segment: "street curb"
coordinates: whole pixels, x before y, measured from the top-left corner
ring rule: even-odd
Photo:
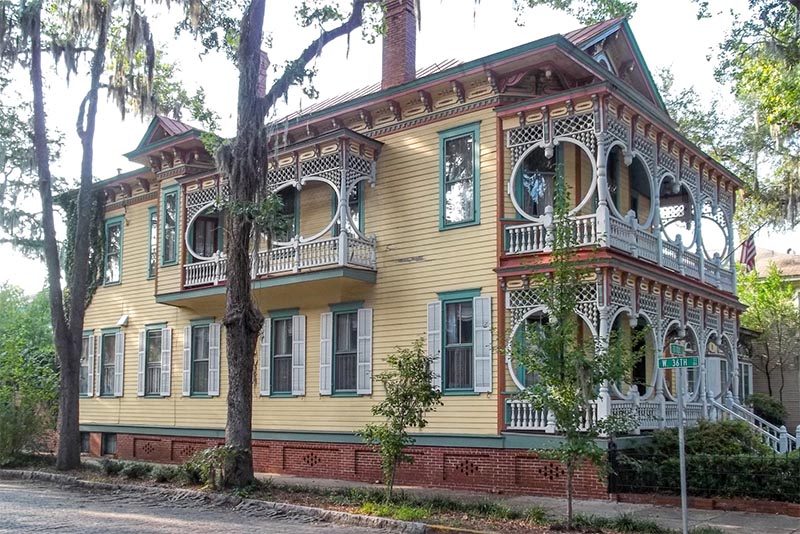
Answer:
[[[426,534],[430,532],[442,532],[438,530],[430,530],[426,524],[344,512],[276,502],[248,499],[212,492],[164,487],[154,487],[125,484],[118,484],[88,481],[68,475],[38,471],[0,469],[0,479],[38,480],[63,485],[97,490],[116,491],[143,492],[159,496],[170,495],[176,500],[190,498],[201,499],[209,504],[218,506],[225,505],[232,506],[236,509],[245,509],[249,512],[276,512],[284,514],[295,514],[316,519],[321,521],[353,526],[381,529],[402,534]]]

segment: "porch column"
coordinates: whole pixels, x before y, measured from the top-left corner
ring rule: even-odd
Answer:
[[[596,134],[597,144],[596,164],[597,180],[597,191],[598,205],[596,211],[596,219],[597,241],[602,244],[608,245],[609,216],[607,174],[606,142],[607,134],[605,130],[605,116],[601,122],[601,130]]]
[[[345,141],[341,146],[341,178],[339,186],[338,216],[339,222],[338,249],[338,264],[341,266],[346,265],[348,256],[347,249],[347,213],[348,205],[347,182],[347,145]]]
[[[598,299],[600,302],[598,307],[599,315],[599,319],[598,338],[596,342],[601,351],[606,351],[609,345],[610,327],[608,317],[608,309],[605,302],[606,296],[603,290],[605,282],[604,273],[598,269]],[[597,420],[601,421],[607,418],[611,415],[611,407],[610,386],[608,381],[603,381],[599,389],[599,395],[597,401]]]

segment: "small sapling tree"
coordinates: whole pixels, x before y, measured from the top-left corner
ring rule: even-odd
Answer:
[[[576,235],[569,218],[569,199],[563,180],[558,178],[555,189],[553,216],[549,239],[552,251],[543,263],[536,266],[531,277],[531,285],[537,287],[548,320],[528,325],[512,346],[512,357],[534,379],[520,394],[519,398],[526,400],[537,410],[546,410],[562,439],[559,448],[536,451],[540,456],[560,461],[565,467],[568,505],[567,530],[571,529],[573,517],[572,503],[574,473],[585,461],[601,466],[606,450],[595,441],[599,436],[628,431],[634,424],[632,416],[610,416],[600,419],[592,415],[602,385],[628,379],[637,356],[623,340],[612,334],[609,340],[583,342],[581,319],[577,315],[580,288],[588,283],[593,272],[576,256]]]
[[[382,422],[368,424],[358,433],[366,443],[374,447],[381,457],[381,467],[384,477],[387,501],[391,501],[397,468],[402,462],[413,463],[413,458],[405,452],[406,448],[414,444],[416,440],[408,434],[407,429],[413,427],[421,429],[427,425],[426,414],[441,404],[441,393],[432,385],[433,373],[421,338],[414,341],[410,348],[399,348],[386,359],[390,369],[376,376],[383,385],[386,392],[385,399],[372,408],[373,415],[383,418]]]

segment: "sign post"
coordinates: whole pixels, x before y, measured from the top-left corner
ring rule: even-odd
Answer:
[[[686,357],[685,344],[673,342],[670,346],[670,358],[658,358],[659,369],[677,369],[678,376],[676,389],[678,413],[679,453],[681,496],[682,534],[688,534],[687,478],[686,473],[684,418],[684,401],[683,386],[686,379],[686,369],[699,367],[699,357]]]

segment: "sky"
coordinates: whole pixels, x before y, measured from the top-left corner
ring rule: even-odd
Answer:
[[[529,9],[520,18],[521,25],[516,24],[511,0],[483,0],[476,6],[472,0],[423,0],[421,26],[417,40],[417,69],[448,59],[471,60],[557,33],[564,33],[582,26],[570,16],[544,8]],[[653,74],[663,67],[671,67],[677,88],[694,86],[703,97],[719,96],[723,102],[733,102],[729,92],[713,79],[714,50],[731,24],[730,13],[720,13],[710,19],[696,20],[697,6],[690,0],[640,0],[638,8],[630,23],[645,60]],[[190,92],[201,85],[206,91],[208,104],[220,114],[223,135],[234,133],[237,82],[237,72],[225,58],[199,54],[197,44],[189,37],[160,42],[157,47],[179,64],[180,77]],[[344,38],[327,46],[317,61],[318,73],[315,84],[322,100],[379,81],[381,68],[381,41],[368,45],[356,31],[348,44]],[[129,115],[123,123],[114,105],[103,100],[99,109],[95,148],[94,174],[100,180],[137,167],[121,155],[137,146],[149,122]],[[66,145],[56,171],[63,176],[77,176],[80,166],[80,144],[74,130],[78,106],[87,89],[86,79],[73,78],[68,85],[61,77],[52,77],[48,82],[46,101],[49,128],[57,128],[65,134]],[[298,28],[293,17],[293,1],[267,0],[266,32],[273,34],[273,48],[268,52],[274,65],[295,57],[314,36],[313,30]],[[4,261],[0,262],[0,281],[7,280],[33,294],[41,289],[45,279],[45,266],[6,248],[0,248]],[[784,251],[792,245],[797,235],[769,235],[763,229],[757,237],[758,246]],[[277,110],[278,116],[307,106],[312,102],[297,90]],[[150,19],[155,33],[170,37],[175,15],[163,13]],[[747,7],[746,0],[717,1],[716,5],[744,12]]]

